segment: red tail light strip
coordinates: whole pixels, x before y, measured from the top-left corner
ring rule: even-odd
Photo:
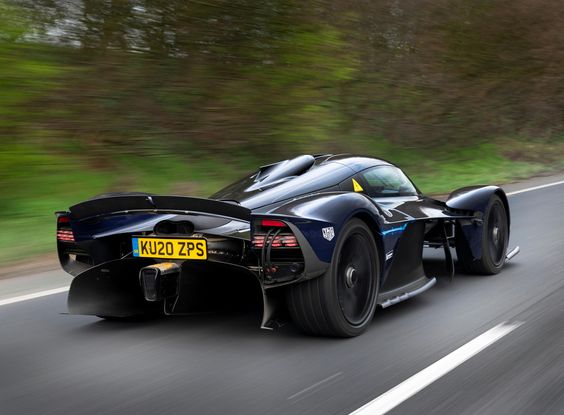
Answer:
[[[261,226],[266,227],[286,227],[286,224],[283,222],[278,220],[266,219],[262,219],[261,224]]]
[[[291,234],[278,234],[272,239],[271,235],[268,239],[268,243],[271,243],[272,248],[283,248],[281,247],[295,248],[299,246],[295,235]],[[258,248],[262,248],[265,243],[265,235],[259,234],[253,237],[252,243],[253,247]]]
[[[58,229],[57,232],[57,240],[65,242],[75,242],[74,236],[72,230],[62,229]]]

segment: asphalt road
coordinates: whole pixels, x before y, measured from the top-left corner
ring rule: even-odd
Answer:
[[[514,195],[510,200],[513,219],[510,246],[521,245],[521,252],[499,275],[488,277],[457,275],[451,284],[444,276],[433,289],[413,299],[384,310],[379,310],[369,331],[358,338],[344,340],[304,337],[290,324],[275,332],[258,330],[259,316],[251,313],[213,314],[174,318],[144,323],[110,323],[91,317],[65,315],[66,294],[57,294],[0,307],[0,414],[348,414],[502,322],[523,322],[519,327],[393,409],[392,414],[563,414],[564,406],[564,185]],[[435,271],[434,251],[427,264]]]

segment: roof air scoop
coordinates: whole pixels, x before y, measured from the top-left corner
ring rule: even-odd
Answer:
[[[271,166],[267,166],[259,172],[255,179],[256,183],[245,190],[248,191],[252,191],[266,187],[277,182],[285,182],[283,179],[301,175],[303,173],[311,168],[315,162],[315,158],[310,155],[302,155],[295,158],[281,162]]]

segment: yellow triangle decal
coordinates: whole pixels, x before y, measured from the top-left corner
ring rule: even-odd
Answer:
[[[363,190],[362,186],[354,179],[352,179],[353,187],[354,191],[357,192],[362,192]]]

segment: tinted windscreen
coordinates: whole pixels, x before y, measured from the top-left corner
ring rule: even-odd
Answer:
[[[393,166],[379,166],[360,173],[369,187],[368,192],[370,196],[375,197],[408,196],[417,195],[417,191],[410,181],[400,169]]]

